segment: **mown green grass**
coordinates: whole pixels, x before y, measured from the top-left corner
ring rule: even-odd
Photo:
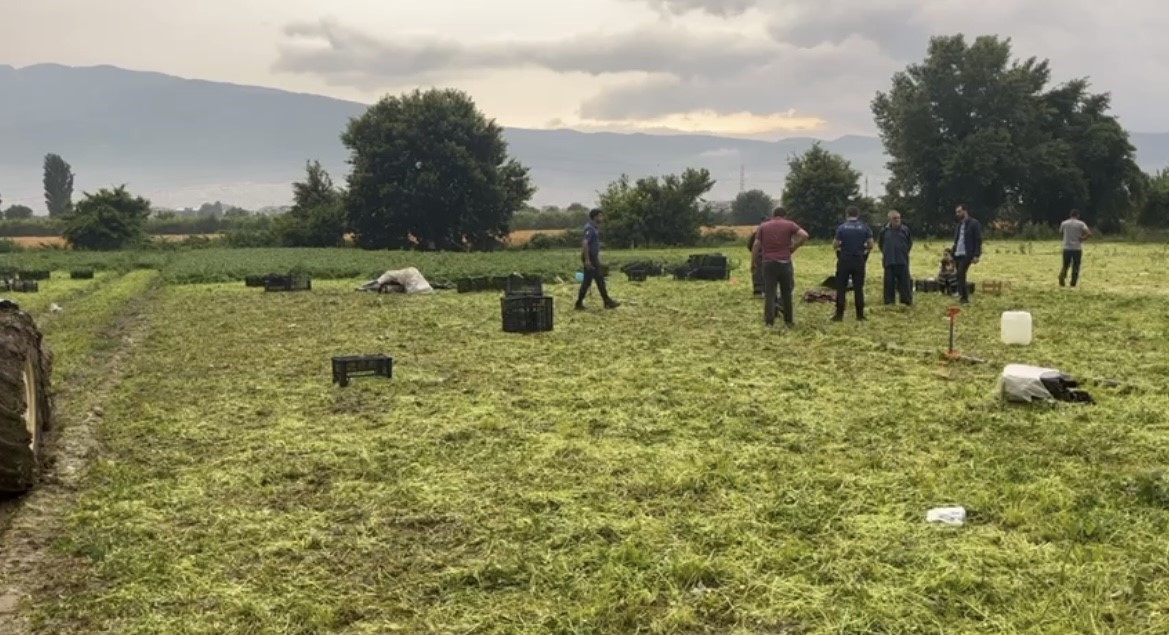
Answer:
[[[349,281],[320,283],[310,294],[272,294],[234,284],[168,286],[151,309],[151,329],[104,412],[102,457],[94,466],[47,577],[54,585],[34,605],[38,627],[50,633],[374,633],[401,632],[548,633],[941,633],[1165,632],[1169,627],[1169,486],[1161,474],[1169,460],[1167,380],[1169,296],[1158,278],[1166,258],[1160,248],[1096,246],[1088,253],[1082,289],[1057,289],[1058,244],[991,245],[973,277],[1009,280],[1013,286],[1003,297],[980,296],[959,316],[959,347],[965,353],[1001,362],[1046,363],[1080,376],[1102,376],[1152,388],[1134,393],[1094,388],[1097,406],[1007,407],[992,397],[998,365],[949,365],[930,357],[884,352],[879,344],[939,349],[946,345],[945,298],[924,296],[912,310],[874,306],[868,323],[830,324],[827,305],[798,305],[795,331],[765,329],[744,270],[728,283],[683,283],[661,278],[639,286],[613,278],[613,293],[627,304],[615,312],[570,312],[574,287],[555,285],[556,331],[532,336],[503,334],[496,294],[401,297],[355,293]],[[330,386],[330,356],[383,351],[396,357],[394,380],[358,379],[346,390]],[[1031,309],[1036,319],[1036,344],[1012,349],[998,343],[998,315],[1006,308]],[[829,273],[832,256],[822,248],[797,253],[798,288],[804,290]],[[971,523],[959,529],[926,525],[928,507],[965,504]],[[934,245],[920,249],[918,275],[934,268]],[[869,299],[880,304],[876,272]]]
[[[120,276],[114,275],[100,277],[98,282],[103,282],[89,293],[78,296],[75,302],[65,302],[60,313],[40,319],[41,329],[54,357],[54,382],[65,382],[87,362],[89,354],[111,350],[121,342],[107,338],[105,331],[114,325],[134,300],[144,295],[158,280],[159,272],[150,270],[138,270]]]

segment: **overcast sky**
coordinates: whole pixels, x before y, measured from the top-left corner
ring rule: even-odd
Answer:
[[[455,86],[469,91],[487,114],[510,126],[612,129],[666,128],[775,137],[807,134],[824,137],[874,132],[868,105],[875,92],[886,87],[893,72],[922,57],[929,34],[953,33],[1010,35],[1017,54],[1050,58],[1058,79],[1089,75],[1096,90],[1111,92],[1121,121],[1133,131],[1169,132],[1169,89],[1161,65],[1169,56],[1169,10],[1150,0],[979,0],[471,0],[0,0],[0,62],[18,66],[47,62],[75,65],[107,64],[196,78],[262,85],[365,101],[419,86]]]

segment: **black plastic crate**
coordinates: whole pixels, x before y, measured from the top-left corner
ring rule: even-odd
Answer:
[[[510,333],[523,333],[546,332],[553,330],[553,298],[549,296],[536,297],[532,296],[513,296],[501,298],[502,331]]]
[[[725,280],[730,278],[730,265],[727,257],[720,254],[696,254],[690,256],[687,262],[674,268],[675,279],[682,280]]]
[[[78,269],[70,271],[70,275],[71,279],[78,280],[82,280],[93,279],[95,274],[93,269]]]
[[[919,279],[914,282],[915,291],[926,293],[935,293],[940,291],[941,289],[939,281],[931,279]]]
[[[543,290],[543,281],[541,277],[537,276],[526,276],[514,274],[507,278],[505,292],[507,296],[531,296],[540,297],[544,295]]]
[[[5,283],[6,290],[17,293],[35,293],[39,292],[39,285],[37,281],[33,280],[25,280],[13,280]]]
[[[663,275],[663,264],[652,261],[633,261],[622,266],[620,270],[627,274],[632,271],[641,271],[647,276],[659,276]]]
[[[31,280],[35,281],[48,280],[51,278],[51,271],[45,270],[22,270],[15,273],[21,280]]]
[[[631,269],[626,272],[629,281],[634,282],[645,282],[648,277],[647,271],[642,269]]]
[[[333,382],[343,387],[349,386],[349,378],[356,376],[381,376],[387,378],[392,378],[393,366],[392,358],[383,354],[373,354],[371,355],[339,356],[332,358],[332,370]]]
[[[692,272],[689,279],[697,280],[724,280],[729,279],[730,275],[729,267],[725,266],[702,266]]]
[[[271,277],[279,277],[279,274],[266,274],[262,275],[251,275],[245,276],[245,286],[256,288],[266,286],[267,279]]]
[[[306,291],[311,290],[311,277],[306,274],[289,274],[287,275],[270,276],[265,279],[264,284],[265,291]]]

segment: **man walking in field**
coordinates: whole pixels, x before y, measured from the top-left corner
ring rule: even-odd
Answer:
[[[849,206],[847,210],[847,220],[837,228],[833,246],[837,254],[836,287],[836,311],[832,321],[842,321],[847,302],[848,281],[852,281],[854,288],[856,317],[858,321],[866,321],[865,313],[864,288],[867,259],[874,245],[873,234],[869,225],[860,219],[860,211],[856,206]]]
[[[888,222],[878,234],[877,243],[882,253],[884,272],[884,305],[894,305],[895,295],[899,295],[902,303],[907,306],[912,305],[912,287],[910,275],[909,258],[913,244],[913,240],[909,227],[903,224],[899,211],[893,210],[888,213]]]
[[[981,224],[970,215],[965,204],[959,204],[955,211],[958,222],[955,231],[955,239],[953,249],[953,253],[957,269],[957,280],[960,304],[969,304],[969,296],[967,282],[967,276],[970,266],[979,262],[981,256],[982,242]]]
[[[754,255],[758,257],[762,265],[764,302],[764,321],[767,326],[773,326],[775,321],[777,285],[780,293],[780,301],[785,324],[791,327],[794,323],[793,306],[794,271],[792,260],[793,253],[808,240],[808,233],[797,224],[786,218],[786,210],[782,207],[776,207],[772,219],[760,225],[754,245]]]
[[[581,257],[583,269],[583,279],[575,309],[585,310],[584,300],[594,280],[601,296],[606,309],[614,309],[621,305],[617,302],[612,300],[608,295],[604,277],[601,269],[599,227],[603,220],[603,211],[598,208],[590,211],[589,220],[584,229],[584,235]]]
[[[1059,283],[1061,287],[1065,286],[1066,275],[1070,266],[1072,272],[1071,287],[1077,287],[1082,261],[1082,241],[1089,238],[1092,234],[1087,225],[1080,218],[1080,211],[1072,208],[1069,218],[1061,223],[1059,229],[1063,237],[1062,267],[1059,276]]]

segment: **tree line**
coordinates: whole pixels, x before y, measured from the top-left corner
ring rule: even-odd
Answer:
[[[1013,58],[1010,38],[950,36],[932,37],[925,59],[894,75],[889,90],[876,94],[870,106],[888,157],[891,177],[880,200],[860,195],[860,175],[846,159],[815,144],[806,153],[790,157],[783,192],[775,199],[759,189],[741,193],[726,213],[715,210],[705,197],[716,183],[705,169],[634,179],[622,174],[599,194],[599,205],[607,211],[606,242],[615,247],[694,245],[701,240],[701,228],[719,223],[754,224],[780,204],[814,236],[827,237],[848,205],[856,205],[878,222],[878,211],[896,208],[920,235],[949,233],[954,206],[963,203],[992,230],[1007,234],[1028,227],[1051,227],[1077,207],[1086,221],[1107,233],[1135,227],[1169,228],[1169,169],[1147,175],[1138,168],[1128,133],[1110,112],[1110,95],[1091,92],[1086,78],[1053,85],[1047,60]],[[347,235],[361,249],[487,250],[502,247],[513,228],[554,229],[583,226],[589,209],[582,204],[538,210],[527,205],[536,190],[525,167],[509,155],[500,125],[483,114],[467,94],[454,89],[432,89],[385,97],[349,123],[339,137],[349,152],[351,169],[342,187],[315,161],[306,162],[304,179],[293,185],[293,207],[269,222],[232,228],[238,243],[328,247],[345,244]],[[121,249],[141,241],[150,218],[150,202],[119,187],[102,189],[73,204],[73,171],[57,154],[45,157],[45,199],[50,218],[61,221],[64,235],[76,248]],[[27,220],[32,214],[27,207],[13,206],[3,213],[8,222]]]

